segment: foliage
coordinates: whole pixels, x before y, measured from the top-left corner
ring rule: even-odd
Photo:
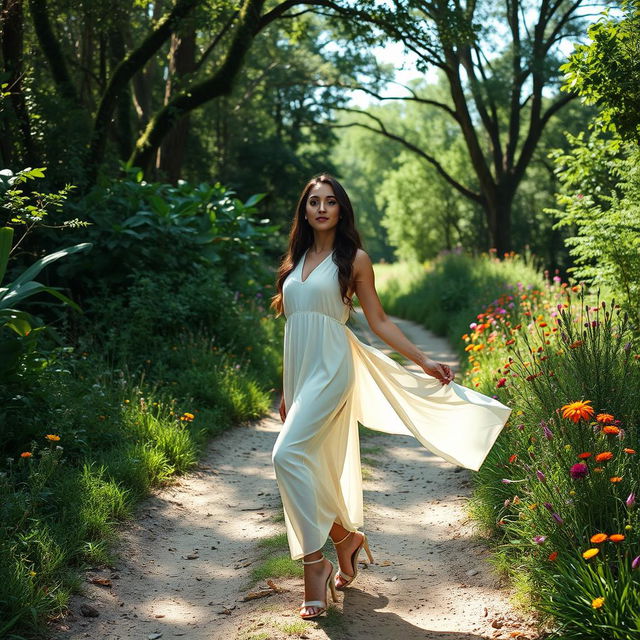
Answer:
[[[56,288],[46,286],[32,279],[47,265],[63,257],[91,248],[91,243],[83,243],[57,251],[38,260],[7,284],[3,284],[10,255],[15,248],[13,241],[14,231],[13,227],[0,227],[0,382],[4,383],[11,378],[18,375],[21,362],[28,354],[32,356],[40,333],[48,328],[41,319],[18,307],[22,306],[26,300],[40,293],[47,293],[56,297],[67,305],[80,312],[79,306]],[[31,227],[40,223],[48,213],[48,207],[61,207],[71,187],[54,194],[33,192],[37,204],[29,204],[30,200],[17,186],[29,180],[44,177],[43,169],[26,169],[15,174],[8,170],[0,171],[0,207],[11,214],[9,223],[18,225],[31,223]]]
[[[606,638],[626,640],[638,625],[639,561],[634,532],[640,524],[635,498],[640,479],[635,458],[640,450],[636,391],[640,382],[640,355],[637,351],[638,340],[627,315],[613,299],[609,305],[580,285],[569,286],[555,277],[553,282],[518,297],[505,294],[486,307],[463,337],[471,369],[468,378],[485,393],[493,393],[513,410],[513,419],[505,428],[476,477],[477,491],[474,510],[509,552],[503,568],[510,574],[526,571],[533,606],[553,619],[556,637],[565,639]]]
[[[513,282],[521,282],[531,287],[540,285],[542,281],[533,257],[529,255],[511,254],[500,260],[491,252],[473,256],[458,250],[450,252],[444,251],[433,261],[423,266],[401,263],[397,265],[376,265],[376,275],[380,277],[379,294],[384,308],[390,313],[419,322],[439,335],[447,336],[453,345],[460,347],[459,336],[468,330],[469,323],[476,320],[477,308],[488,299],[494,299]],[[385,277],[387,271],[392,273]]]
[[[640,13],[636,0],[622,1],[622,17],[611,18],[609,10],[604,11],[600,19],[590,26],[587,32],[591,43],[578,45],[567,62],[559,68],[566,74],[563,90],[578,92],[587,104],[598,104],[601,108],[598,125],[604,131],[615,131],[624,139],[630,139],[640,144],[640,113],[638,109],[640,102]]]
[[[235,197],[235,192],[218,183],[193,185],[183,182],[175,186],[166,183],[146,182],[139,170],[131,170],[125,179],[113,180],[95,188],[84,198],[70,205],[70,208],[93,224],[81,237],[91,240],[99,249],[91,258],[68,263],[58,272],[60,277],[84,284],[89,291],[96,280],[106,284],[109,291],[119,291],[124,283],[136,277],[136,273],[173,273],[184,278],[193,274],[198,265],[216,266],[229,285],[241,288],[252,287],[257,291],[268,276],[259,253],[271,244],[273,233],[278,227],[269,223],[270,219],[260,218],[256,206],[266,194],[253,195],[244,202]]]
[[[589,28],[590,44],[579,46],[562,69],[566,72],[564,90],[578,91],[586,102],[599,104],[600,111],[590,124],[590,134],[566,135],[571,147],[569,152],[555,151],[550,154],[555,164],[561,187],[557,197],[559,208],[546,210],[559,220],[553,228],[569,227],[573,233],[566,241],[576,264],[570,271],[593,285],[604,284],[612,288],[636,322],[640,321],[640,211],[637,204],[640,191],[640,179],[638,171],[640,131],[637,108],[640,82],[640,15],[634,2],[624,2],[622,17],[612,20],[607,12]]]
[[[230,346],[221,343],[214,337],[218,327],[195,327],[155,341],[144,340],[134,324],[123,329],[138,337],[137,354],[140,361],[146,346],[146,361],[115,367],[112,351],[101,352],[85,332],[80,348],[60,347],[40,350],[40,366],[26,369],[21,380],[0,386],[0,548],[0,628],[4,634],[43,630],[48,616],[60,614],[67,605],[70,593],[78,589],[77,569],[114,562],[109,544],[116,538],[116,525],[131,514],[135,503],[151,489],[192,468],[208,437],[234,424],[263,415],[271,405],[271,391],[281,375],[280,360],[281,326],[264,315],[264,305],[241,300],[235,309],[229,309],[239,341],[232,340],[230,323],[220,335]],[[250,352],[240,353],[247,333],[259,336]],[[213,303],[215,283],[196,304]],[[166,305],[170,292],[161,300],[144,299],[145,304]],[[140,308],[127,319],[142,323]],[[217,303],[230,304],[219,295]],[[186,292],[180,303],[188,301]]]
[[[623,304],[636,320],[640,322],[640,216],[640,149],[630,143],[622,144],[620,140],[608,141],[595,131],[587,139],[581,134],[575,137],[567,136],[572,146],[570,153],[556,151],[553,155],[562,189],[557,196],[558,209],[548,209],[558,220],[554,228],[569,227],[574,230],[574,235],[565,240],[576,263],[569,271],[594,286],[605,285],[618,293]]]

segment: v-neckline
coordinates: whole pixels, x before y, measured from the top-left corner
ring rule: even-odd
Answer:
[[[304,266],[305,266],[306,258],[309,249],[307,249],[303,255],[301,262],[302,267],[301,268],[300,280],[302,284],[306,283],[314,272],[330,257],[333,255],[334,250],[332,249],[330,253],[319,263],[312,270],[307,276],[307,278],[303,280]]]

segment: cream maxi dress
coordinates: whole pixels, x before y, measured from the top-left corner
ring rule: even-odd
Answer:
[[[375,348],[360,341],[345,324],[350,311],[341,299],[337,267],[330,253],[302,282],[302,269],[307,251],[283,283],[283,299],[285,316],[283,382],[286,419],[274,445],[272,459],[282,502],[291,557],[297,559],[322,548],[334,520],[350,531],[363,525],[362,487],[358,422],[371,429],[393,434],[412,435],[430,451],[453,464],[474,470],[479,469],[509,417],[511,409],[498,401],[454,382],[444,385],[434,377],[410,371]]]

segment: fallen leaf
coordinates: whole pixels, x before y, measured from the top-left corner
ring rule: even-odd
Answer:
[[[289,590],[284,588],[278,587],[271,579],[267,579],[267,583],[271,589],[277,593],[281,593],[289,591]]]
[[[277,592],[271,589],[266,589],[260,591],[254,592],[250,592],[244,596],[243,601],[247,601],[272,595]]]
[[[110,579],[104,578],[99,578],[95,577],[90,579],[89,580],[90,583],[108,587],[112,587],[112,582]]]

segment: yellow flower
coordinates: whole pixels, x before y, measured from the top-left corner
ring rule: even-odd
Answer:
[[[593,599],[591,603],[593,608],[599,608],[603,606],[604,602],[604,597],[600,597]]]
[[[58,441],[60,440],[60,436],[53,434],[48,434],[44,437],[47,439],[51,441]]]
[[[593,557],[599,553],[599,549],[597,548],[591,548],[587,550],[582,554],[585,559],[589,559]]]

